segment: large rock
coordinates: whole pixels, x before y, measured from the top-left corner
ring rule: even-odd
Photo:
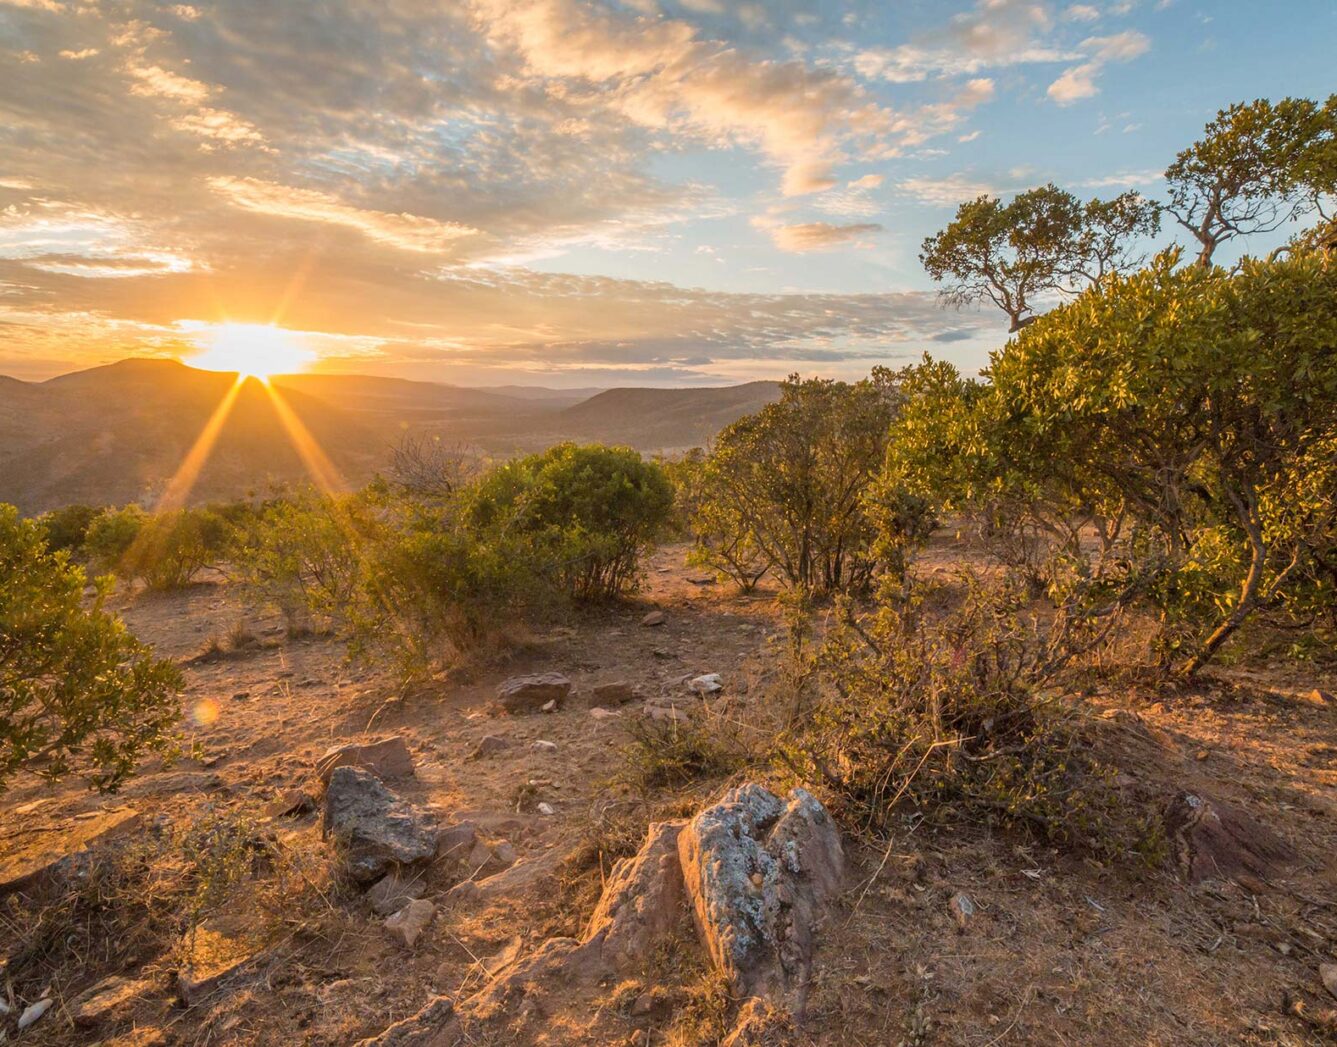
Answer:
[[[59,879],[91,851],[117,838],[127,835],[140,827],[140,814],[127,807],[90,813],[67,820],[68,829],[32,828],[22,823],[13,831],[0,836],[0,895],[54,879]]]
[[[698,933],[715,966],[729,979],[738,998],[761,997],[801,1014],[810,975],[816,925],[828,900],[839,888],[845,866],[838,831],[822,805],[803,789],[793,789],[786,803],[758,784],[747,784],[725,794],[718,804],[698,814],[679,836],[679,855]]]
[[[371,772],[345,765],[333,771],[326,794],[323,832],[338,848],[345,871],[356,883],[371,883],[397,868],[427,862],[437,853],[437,831],[430,819],[394,794]]]
[[[619,973],[644,962],[657,942],[672,931],[682,918],[685,898],[682,873],[677,852],[679,835],[685,822],[651,823],[645,841],[635,856],[621,860],[614,865],[598,905],[588,925],[585,937],[586,942],[598,941],[600,955],[606,965]]]
[[[556,702],[558,708],[564,703],[572,688],[572,682],[560,673],[551,672],[510,678],[497,687],[496,695],[498,704],[506,711],[513,714],[525,714],[537,712],[550,702]]]
[[[410,777],[414,775],[414,764],[405,740],[399,736],[389,736],[370,742],[331,747],[316,764],[316,772],[322,783],[327,785],[334,770],[341,766],[353,766],[367,769],[383,779]]]
[[[1166,810],[1165,827],[1179,874],[1191,884],[1210,879],[1238,879],[1242,877],[1265,881],[1273,879],[1294,862],[1296,855],[1292,848],[1266,827],[1245,812],[1200,794],[1185,792],[1173,797]]]

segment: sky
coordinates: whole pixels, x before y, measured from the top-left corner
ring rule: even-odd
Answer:
[[[196,359],[224,325],[275,325],[292,332],[314,368],[481,385],[509,383],[576,386],[723,384],[796,372],[851,378],[931,352],[973,372],[1006,340],[1006,320],[997,311],[944,309],[917,259],[921,241],[948,222],[958,203],[984,192],[1005,195],[1051,181],[1083,196],[1161,192],[1160,172],[1222,106],[1258,97],[1324,97],[1336,87],[1337,5],[1330,0],[1095,0],[1091,3],[771,0],[347,0],[337,2],[89,0],[0,0],[0,373],[33,380],[130,356]]]

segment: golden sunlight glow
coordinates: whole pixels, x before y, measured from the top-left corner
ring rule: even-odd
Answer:
[[[225,323],[200,330],[195,340],[205,348],[203,352],[189,361],[193,366],[214,371],[237,372],[243,377],[255,377],[264,381],[271,375],[300,371],[315,358],[315,352],[304,343],[301,335],[272,325],[236,323]]]

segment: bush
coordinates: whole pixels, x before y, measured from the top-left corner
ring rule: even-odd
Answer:
[[[751,589],[767,571],[775,570],[784,585],[814,593],[867,589],[881,563],[876,546],[877,530],[863,496],[882,464],[897,395],[894,376],[879,368],[870,379],[852,385],[828,380],[790,378],[782,384],[782,399],[724,429],[705,463],[693,525],[696,547],[693,559]]]
[[[219,566],[233,551],[236,531],[224,516],[212,509],[181,509],[159,514],[149,514],[135,504],[122,509],[107,511],[95,519],[89,529],[85,545],[92,562],[101,570],[110,571],[129,581],[139,581],[152,590],[181,588],[188,584],[204,569]]]
[[[173,664],[153,657],[148,647],[136,641],[120,620],[103,611],[108,585],[100,582],[90,607],[84,604],[85,574],[62,553],[47,550],[41,525],[20,519],[13,506],[0,506],[0,789],[13,773],[24,768],[54,779],[76,768],[98,789],[111,789],[128,775],[144,752],[165,750],[178,712],[176,696],[182,682]]]
[[[637,587],[640,561],[669,520],[674,494],[662,468],[628,448],[566,444],[500,466],[481,480],[467,499],[466,521],[481,534],[530,543],[535,569],[555,579],[562,589],[579,600],[615,597]]]
[[[91,527],[103,510],[91,506],[76,504],[47,512],[39,518],[48,549],[52,551],[66,551],[73,557],[83,556],[86,538]]]
[[[1045,690],[1068,653],[1060,642],[1047,643],[1021,615],[1023,592],[1010,584],[989,590],[973,584],[961,605],[937,618],[926,613],[923,595],[883,602],[869,613],[857,613],[846,600],[838,604],[836,624],[817,657],[816,697],[805,715],[796,717],[783,751],[785,761],[806,779],[826,782],[846,816],[875,831],[887,832],[896,814],[912,810],[932,819],[1020,830],[1101,853],[1116,854],[1128,846],[1154,850],[1153,820],[1128,809],[1113,787],[1113,772],[1092,753],[1074,706]]]

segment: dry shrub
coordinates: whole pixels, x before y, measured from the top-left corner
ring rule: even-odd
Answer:
[[[1106,855],[1137,848],[1151,859],[1158,853],[1153,815],[1129,804],[1116,787],[1114,770],[1091,749],[1080,708],[1068,700],[1056,683],[1078,638],[1060,622],[1041,623],[1023,618],[1024,585],[1006,583],[985,586],[969,578],[965,598],[942,612],[929,613],[926,593],[884,601],[868,613],[840,603],[817,659],[813,693],[803,715],[796,717],[779,752],[783,761],[802,778],[825,783],[840,813],[863,829],[883,833],[898,814],[912,812],[943,822],[982,824],[1031,832],[1043,839]]]

